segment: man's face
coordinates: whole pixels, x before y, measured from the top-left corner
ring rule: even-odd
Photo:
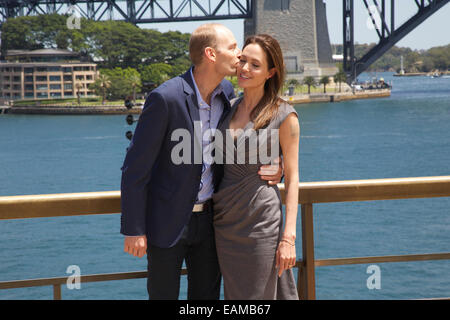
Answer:
[[[216,59],[216,68],[217,72],[226,76],[235,76],[236,72],[239,62],[239,57],[241,53],[240,49],[237,46],[237,42],[233,34],[229,29],[225,28],[217,28],[217,38]]]

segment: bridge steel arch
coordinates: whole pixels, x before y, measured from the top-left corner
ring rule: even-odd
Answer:
[[[374,62],[410,32],[437,11],[447,4],[450,0],[414,0],[418,8],[418,12],[396,28],[395,21],[395,5],[400,3],[400,1],[390,0],[390,21],[386,18],[387,12],[386,0],[373,0],[369,7],[369,0],[362,0],[369,13],[369,17],[379,38],[379,42],[359,59],[356,58],[354,52],[354,0],[343,0],[343,69],[347,76],[347,83],[351,83]],[[373,9],[376,9],[374,13]]]
[[[210,20],[227,19],[239,19],[250,18],[252,15],[252,0],[0,0],[0,23],[5,22],[7,18],[21,16],[56,13],[61,14],[72,13],[74,9],[81,17],[97,21],[105,20],[109,19],[126,21],[136,24],[143,23]]]

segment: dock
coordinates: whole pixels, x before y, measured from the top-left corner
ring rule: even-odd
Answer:
[[[3,114],[8,113],[8,111],[10,108],[10,106],[0,106],[0,115]]]

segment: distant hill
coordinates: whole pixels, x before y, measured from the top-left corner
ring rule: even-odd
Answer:
[[[371,65],[367,71],[391,71],[398,72],[400,69],[400,60],[402,55],[405,72],[428,72],[436,70],[445,71],[450,69],[450,44],[446,44],[448,45],[435,47],[425,50],[413,50],[410,48],[400,47],[394,46],[375,62]],[[367,52],[377,44],[372,43],[370,44],[355,44],[355,56],[359,59]],[[335,45],[332,45],[332,52],[336,54],[343,54],[343,45],[339,44]]]

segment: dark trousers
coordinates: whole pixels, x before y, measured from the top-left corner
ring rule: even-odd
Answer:
[[[180,280],[181,271],[183,260],[186,261],[188,284],[188,294],[187,299],[192,300],[218,300],[220,295],[220,288],[221,276],[217,256],[215,244],[213,224],[212,220],[213,216],[211,210],[207,212],[201,213],[193,213],[189,223],[185,228],[183,235],[176,245],[170,248],[160,248],[149,244],[147,253],[148,263],[148,273],[147,288],[150,299],[177,300],[179,296]]]

